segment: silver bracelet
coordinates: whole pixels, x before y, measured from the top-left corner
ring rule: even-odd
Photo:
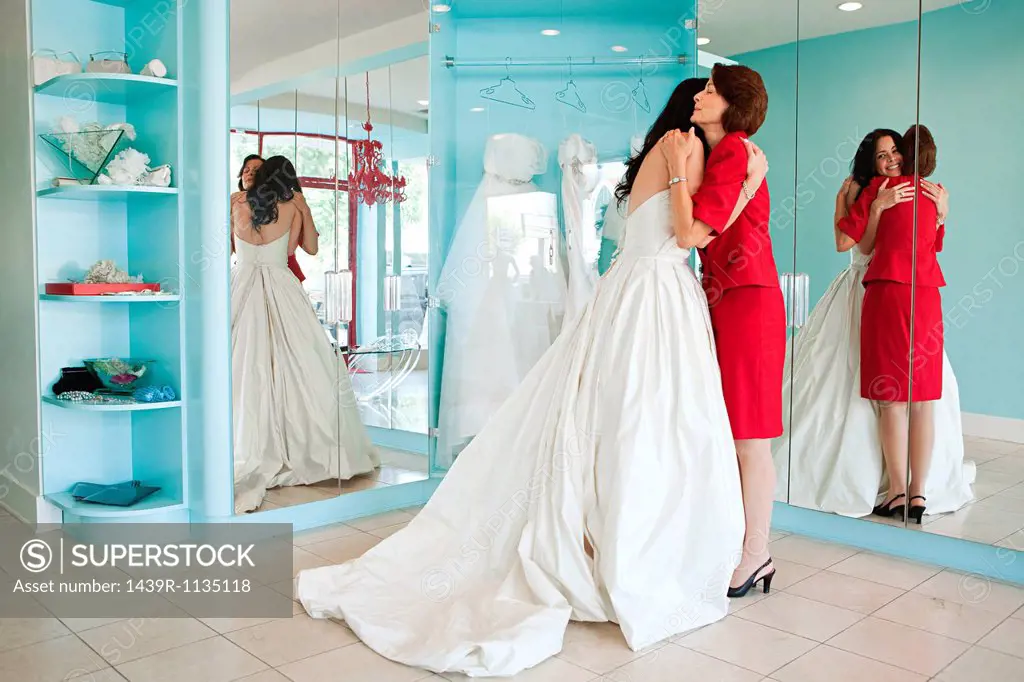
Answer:
[[[681,177],[677,176],[672,178],[671,178],[668,184],[670,188],[676,184],[681,183],[686,183],[687,181],[685,176]]]
[[[752,200],[756,193],[756,189],[753,193],[749,189],[745,179],[742,183],[742,190],[748,201]]]

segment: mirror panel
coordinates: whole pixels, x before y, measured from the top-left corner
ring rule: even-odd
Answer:
[[[888,238],[900,234],[911,245],[916,202],[911,184],[895,191],[904,172],[902,134],[916,122],[918,37],[918,3],[912,0],[867,4],[848,12],[830,0],[800,0],[797,191],[796,195],[797,233],[795,281],[802,287],[809,312],[794,339],[787,368],[792,374],[792,413],[790,429],[789,503],[794,505],[883,523],[904,524],[907,459],[911,281],[904,270],[878,270],[883,264],[870,243],[892,245]],[[890,194],[898,194],[904,202],[872,219]],[[913,250],[907,247],[898,264],[910,267]]]
[[[930,168],[930,142],[922,135],[918,145],[919,175],[944,187],[949,216],[939,229],[923,207],[918,217],[916,302],[929,316],[915,315],[913,367],[916,387],[920,380],[924,402],[915,403],[911,426],[911,488],[927,497],[921,525],[912,520],[910,528],[1020,550],[1024,548],[1024,396],[1020,388],[1024,373],[1019,341],[1024,311],[1024,287],[1019,276],[1024,252],[1019,230],[1012,219],[1017,191],[1013,169],[1022,146],[1015,135],[1003,135],[995,131],[1012,130],[1024,109],[1024,91],[1009,85],[1022,59],[1015,29],[1024,18],[1024,7],[1010,1],[926,2],[922,20],[920,120],[934,140],[935,168]],[[979,120],[983,130],[997,133],[990,143],[964,134],[964,120]],[[951,40],[971,47],[971,60],[956,59],[947,52]],[[937,261],[940,278],[927,268]]]
[[[243,231],[254,236],[235,255],[232,273],[232,319],[235,432],[236,513],[262,511],[421,480],[427,477],[427,364],[420,340],[425,309],[426,109],[429,85],[425,56],[390,64],[390,52],[414,52],[426,34],[390,35],[378,41],[386,24],[426,16],[419,3],[400,3],[364,21],[341,20],[362,13],[352,0],[332,0],[308,4],[282,18],[268,2],[234,3],[232,15],[232,61],[231,162],[237,169],[249,154],[287,159],[280,169],[253,178],[265,192],[243,197],[233,208],[235,241]],[[275,236],[292,231],[279,221],[284,213],[302,227],[286,270],[277,263],[277,247],[249,227],[261,201],[277,206],[277,217],[262,227]],[[389,183],[396,174],[412,177],[400,193]],[[300,189],[304,206],[289,202],[287,187]],[[239,178],[231,178],[231,190],[237,192]]]

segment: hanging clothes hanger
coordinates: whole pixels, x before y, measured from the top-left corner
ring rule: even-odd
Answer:
[[[564,88],[555,93],[556,100],[586,114],[587,108],[580,95],[576,84],[573,78],[572,65],[572,60],[570,56],[568,59],[569,67],[569,79]]]
[[[643,78],[643,59],[641,56],[640,61],[640,77],[637,85],[632,91],[632,97],[636,104],[645,112],[649,114],[651,110],[649,100],[647,95]]]
[[[480,90],[480,97],[501,103],[534,111],[536,105],[528,96],[518,89],[515,81],[511,78],[510,71],[511,58],[506,58],[506,76],[499,83]]]

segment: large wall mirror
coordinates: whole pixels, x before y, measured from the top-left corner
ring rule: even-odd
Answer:
[[[246,0],[231,3],[231,177],[225,179],[226,200],[231,202],[233,248],[231,282],[235,513],[278,509],[352,493],[422,481],[428,477],[428,467],[427,182],[429,87],[426,10],[415,0],[393,3],[368,13],[353,0],[317,0],[282,16],[270,2]]]
[[[790,421],[773,449],[781,483],[776,498],[800,507],[1015,549],[1024,548],[1024,400],[1019,387],[1024,367],[1015,354],[1012,327],[1021,318],[1019,233],[1003,216],[1010,215],[1013,192],[1008,172],[1017,146],[1010,136],[1004,144],[984,145],[960,133],[962,122],[981,115],[994,131],[1009,125],[1024,107],[1024,94],[1004,85],[1019,62],[1008,27],[1021,20],[1021,7],[1006,1],[849,3],[800,0],[799,40],[785,47],[799,52],[796,140],[796,249],[793,275],[798,306],[807,305],[788,355]],[[947,51],[953,42],[972,45],[972,67]]]

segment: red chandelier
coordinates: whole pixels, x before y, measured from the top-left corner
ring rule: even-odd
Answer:
[[[367,118],[362,127],[367,133],[367,139],[351,142],[353,153],[353,166],[348,178],[349,192],[366,205],[384,204],[390,201],[397,204],[406,200],[405,188],[408,180],[403,176],[393,177],[384,172],[385,162],[381,141],[371,139],[372,127],[370,109],[369,75],[367,71],[366,78]]]

